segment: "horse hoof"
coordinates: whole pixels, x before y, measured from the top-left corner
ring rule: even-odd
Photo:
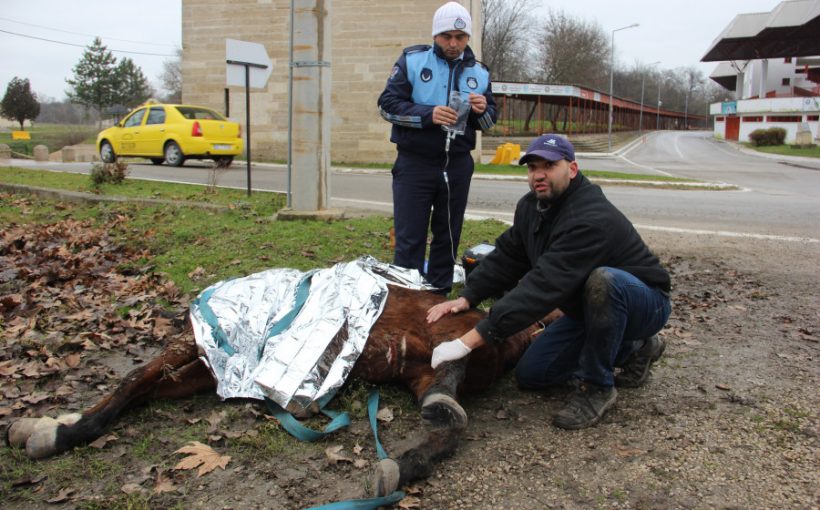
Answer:
[[[27,455],[33,459],[39,459],[51,456],[61,451],[58,447],[57,442],[57,432],[60,425],[69,426],[74,424],[81,419],[81,415],[76,413],[62,415],[55,419],[48,417],[42,417],[36,421],[30,434],[25,444]]]
[[[22,418],[12,423],[8,430],[7,434],[9,445],[13,447],[25,447],[26,442],[32,434],[40,418]]]
[[[400,477],[400,469],[398,463],[390,458],[380,460],[374,473],[373,484],[374,493],[375,497],[382,497],[391,494],[398,489]]]
[[[442,393],[433,393],[425,397],[422,402],[422,417],[434,426],[461,429],[466,428],[468,421],[467,413],[454,398]]]

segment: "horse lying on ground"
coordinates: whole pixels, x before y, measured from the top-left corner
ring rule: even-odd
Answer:
[[[419,442],[396,458],[383,460],[377,465],[374,477],[374,488],[377,495],[385,495],[413,480],[430,476],[435,462],[455,452],[459,433],[467,424],[467,414],[457,402],[457,393],[486,389],[516,363],[530,343],[536,326],[513,335],[500,345],[488,345],[475,350],[468,358],[442,364],[434,371],[430,365],[432,350],[438,344],[456,337],[472,328],[484,315],[476,309],[455,315],[447,315],[432,325],[426,322],[427,309],[445,299],[438,295],[391,285],[383,312],[371,330],[363,351],[350,374],[370,383],[404,383],[421,404],[422,415],[430,425]],[[150,399],[181,398],[215,387],[214,378],[199,357],[192,333],[170,342],[156,358],[130,372],[116,389],[95,406],[81,414],[69,414],[58,417],[24,418],[12,424],[7,433],[11,446],[24,447],[31,458],[45,458],[92,441],[101,436],[125,409]]]

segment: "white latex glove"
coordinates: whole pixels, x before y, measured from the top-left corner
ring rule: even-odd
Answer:
[[[441,363],[460,359],[468,355],[472,349],[465,345],[459,338],[453,340],[441,343],[434,349],[432,354],[431,365],[433,369],[436,369]]]

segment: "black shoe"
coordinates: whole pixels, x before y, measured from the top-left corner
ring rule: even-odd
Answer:
[[[648,379],[651,365],[655,362],[659,360],[665,350],[665,341],[657,335],[654,335],[647,339],[643,346],[630,357],[624,364],[622,372],[615,376],[615,385],[624,388],[634,388],[642,386]]]
[[[558,427],[566,429],[580,429],[594,425],[614,403],[617,397],[617,390],[613,387],[606,387],[585,383],[581,383],[570,395],[566,405],[553,418],[553,424]]]

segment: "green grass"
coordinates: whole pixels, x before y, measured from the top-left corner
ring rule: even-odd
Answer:
[[[582,173],[590,178],[633,180],[675,182],[698,182],[691,179],[654,175],[628,173],[622,172],[606,171],[582,169]],[[503,175],[527,177],[527,170],[526,166],[512,165],[475,164],[475,172],[480,174]]]
[[[121,243],[148,251],[153,256],[137,263],[152,264],[172,280],[185,292],[194,292],[215,281],[236,277],[272,267],[290,267],[302,270],[328,266],[368,254],[385,261],[393,258],[388,238],[393,218],[378,216],[338,221],[273,221],[274,213],[285,205],[284,194],[257,192],[248,198],[243,191],[219,188],[210,193],[202,186],[127,179],[122,185],[103,185],[100,194],[142,198],[161,198],[193,202],[204,202],[227,206],[225,210],[210,210],[192,206],[109,202],[68,204],[32,196],[21,201],[22,195],[5,195],[0,200],[0,223],[55,223],[65,218],[88,219],[100,225],[116,221],[110,231]],[[0,183],[30,184],[36,186],[77,191],[91,191],[90,178],[84,175],[0,168]],[[461,246],[493,241],[505,227],[501,222],[467,222]],[[205,277],[197,278],[188,275],[201,266]]]
[[[37,123],[34,127],[27,129],[31,136],[31,141],[12,140],[11,130],[19,130],[19,125],[15,127],[10,127],[9,132],[0,132],[0,142],[9,145],[12,151],[28,155],[33,155],[33,148],[37,145],[44,145],[48,147],[50,153],[61,149],[65,146],[83,143],[96,143],[97,126],[91,125],[53,124],[43,124]]]
[[[760,152],[772,154],[776,154],[790,156],[800,156],[805,157],[820,158],[820,145],[816,145],[815,147],[807,148],[793,148],[789,145],[769,146],[765,146],[757,147],[750,143],[744,143],[745,146]]]

